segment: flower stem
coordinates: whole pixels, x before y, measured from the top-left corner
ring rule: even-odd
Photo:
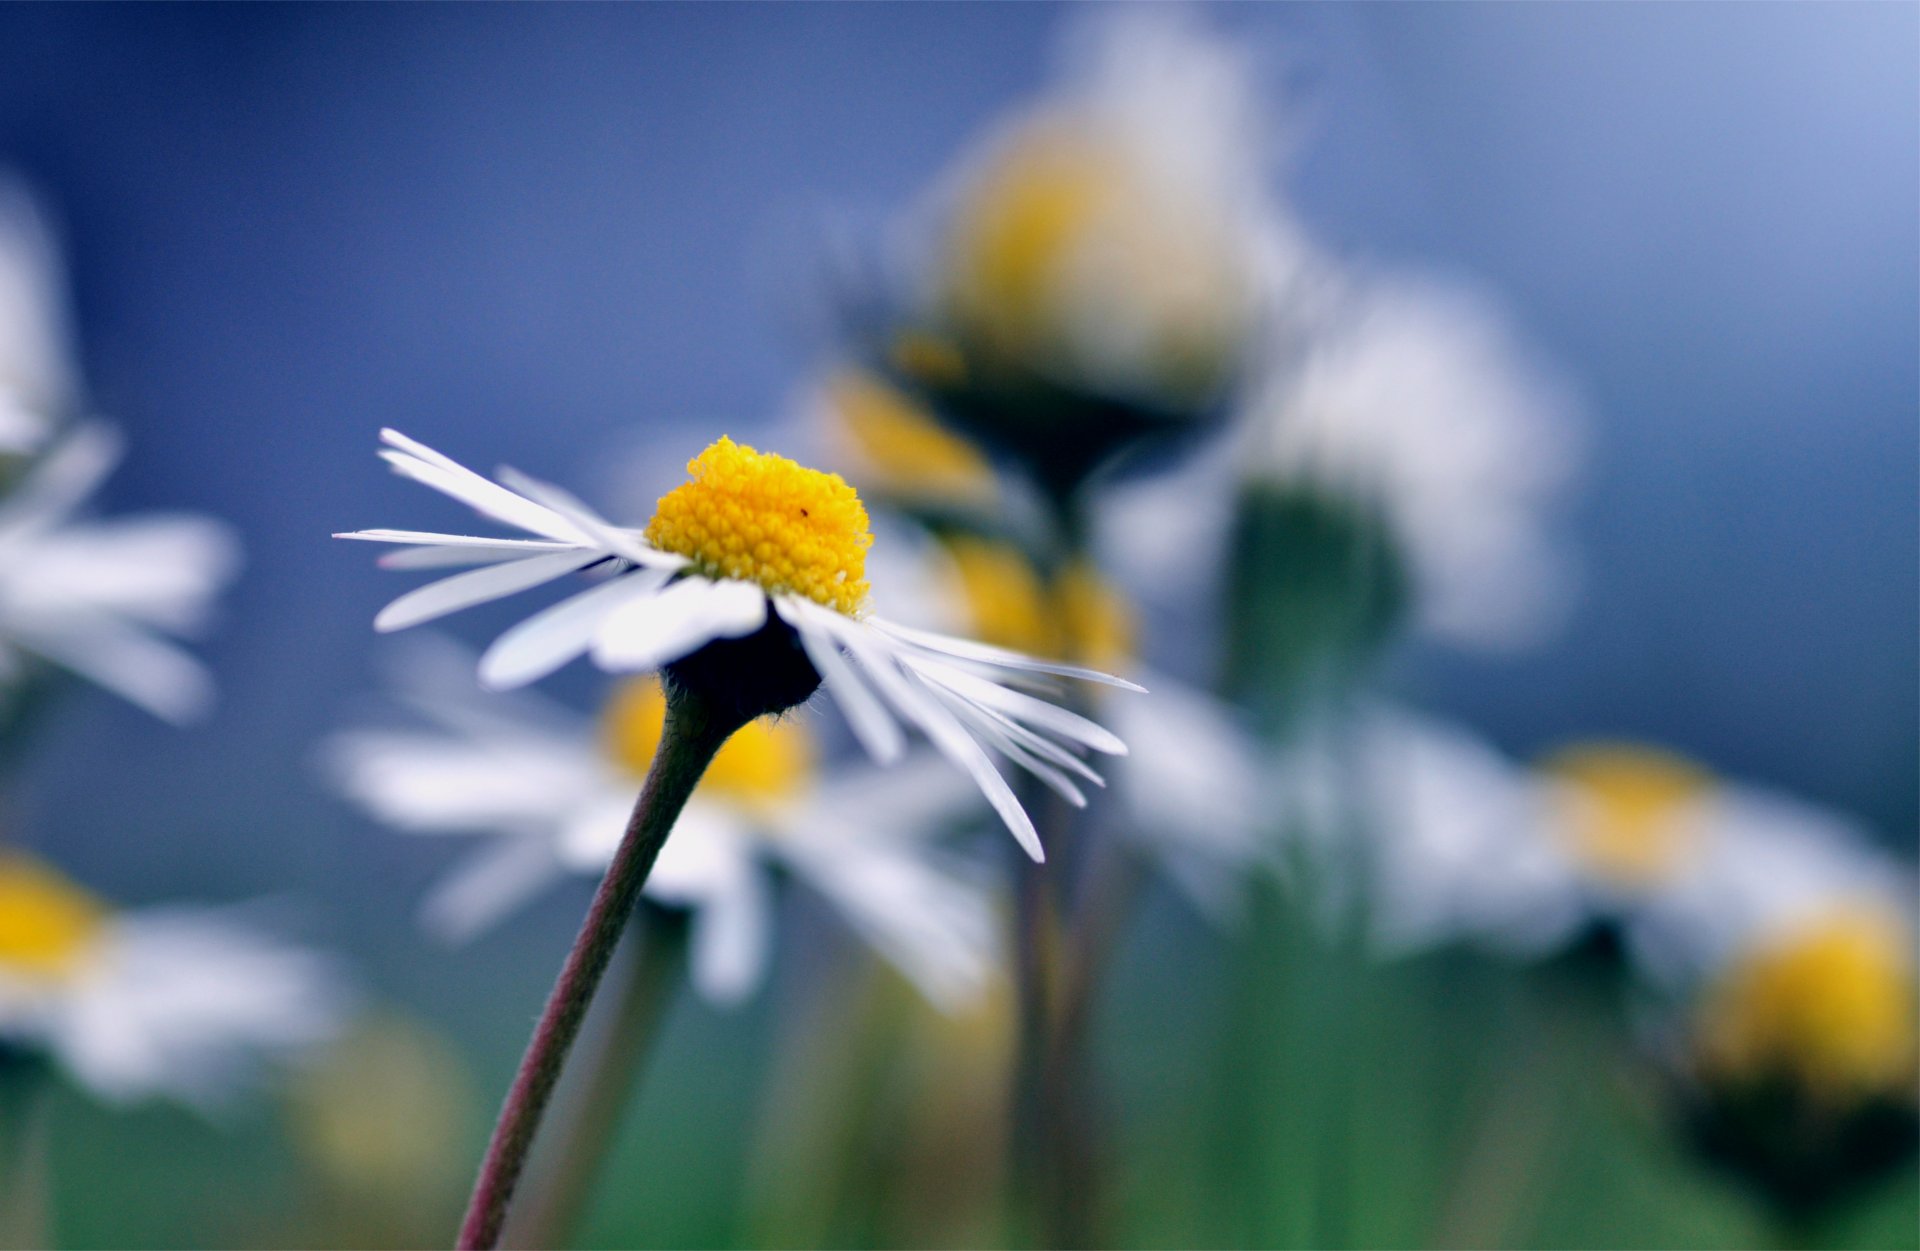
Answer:
[[[44,1065],[37,1059],[0,1045],[0,1248],[29,1248],[53,1245],[50,1232],[44,1098],[46,1085]]]
[[[601,1164],[613,1144],[624,1111],[677,988],[686,944],[688,916],[682,911],[665,909],[643,902],[625,949],[616,955],[614,1012],[610,1020],[594,1023],[582,1080],[566,1084],[555,1112],[557,1136],[534,1153],[527,1198],[506,1222],[504,1242],[511,1247],[556,1248],[567,1245],[583,1213]]]
[[[497,1244],[509,1204],[540,1123],[595,992],[662,846],[714,754],[740,723],[720,718],[711,702],[675,683],[669,683],[667,713],[660,743],[623,838],[591,904],[585,920],[545,1006],[495,1126],[457,1241],[461,1251],[487,1251]]]

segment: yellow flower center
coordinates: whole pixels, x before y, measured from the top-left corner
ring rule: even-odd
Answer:
[[[770,593],[793,593],[850,615],[858,611],[868,593],[864,559],[871,542],[868,516],[854,489],[838,475],[812,470],[778,455],[766,454],[723,437],[688,464],[689,480],[662,497],[645,534],[652,546],[687,557],[696,571],[710,577],[756,582]]]
[[[1703,1070],[1713,1078],[1743,1082],[1786,1078],[1827,1099],[1901,1088],[1913,1083],[1916,1051],[1916,987],[1908,934],[1895,919],[1870,908],[1836,912],[1755,951],[1733,967],[1704,1000],[1699,1025],[1699,1052]]]
[[[1236,353],[1248,318],[1251,287],[1229,244],[1230,232],[1219,208],[1172,178],[1146,167],[1123,137],[1088,119],[1062,115],[1041,120],[995,156],[964,200],[947,243],[944,282],[945,312],[975,344],[995,356],[1074,375],[1070,380],[1130,388],[1141,384],[1177,397],[1195,397],[1215,390]]]
[[[986,458],[970,443],[946,430],[899,391],[865,374],[846,372],[831,381],[828,390],[831,413],[877,487],[900,496],[991,502],[996,494],[995,476]]]
[[[701,780],[699,790],[751,805],[772,805],[789,799],[804,789],[813,774],[814,750],[809,734],[796,722],[762,718],[751,722],[733,734],[720,749]],[[654,757],[664,726],[665,698],[657,681],[648,677],[623,683],[609,702],[602,719],[603,744],[610,758],[634,776],[644,776]]]
[[[102,929],[108,912],[106,905],[40,861],[20,854],[0,851],[0,974],[46,980],[64,977],[82,963]]]
[[[972,537],[953,537],[945,541],[971,634],[985,642],[1043,657],[1109,668],[1123,667],[1135,650],[1132,612],[1122,596],[1084,562],[1069,566],[1049,589],[1033,564],[1011,545]]]
[[[1642,888],[1658,883],[1680,867],[1696,845],[1698,829],[1684,818],[1689,808],[1712,789],[1712,779],[1703,769],[1675,756],[1643,746],[1599,744],[1568,749],[1548,763],[1547,771],[1565,783],[1561,828],[1584,865],[1599,878],[1621,887]]]

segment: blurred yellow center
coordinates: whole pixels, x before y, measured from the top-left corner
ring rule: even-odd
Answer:
[[[1148,166],[1124,136],[1091,119],[1062,115],[1039,121],[991,160],[960,206],[947,246],[943,284],[944,310],[971,343],[996,356],[1036,365],[1074,381],[1133,390],[1141,385],[1178,401],[1216,391],[1236,354],[1249,317],[1251,288],[1245,264],[1235,255],[1224,209],[1166,171]]]
[[[108,911],[103,903],[38,860],[14,853],[0,853],[0,973],[51,980],[69,974],[82,962],[103,927]]]
[[[1061,135],[1043,134],[1018,145],[982,180],[955,240],[951,294],[959,312],[978,328],[995,330],[1012,345],[1045,333],[1057,313],[1056,288],[1075,242],[1093,225],[1104,206],[1125,188],[1121,170],[1104,151]]]
[[[1683,818],[1688,807],[1712,789],[1711,775],[1687,761],[1650,748],[1605,744],[1571,748],[1548,763],[1548,771],[1570,787],[1562,824],[1575,852],[1596,876],[1620,886],[1642,887],[1657,883],[1679,867],[1695,845],[1697,828]]]
[[[901,495],[992,499],[996,480],[986,458],[969,443],[948,431],[898,391],[862,373],[846,372],[829,383],[830,409],[861,460],[884,489]]]
[[[710,577],[756,582],[770,593],[794,593],[851,616],[866,599],[865,556],[871,542],[868,516],[854,489],[838,475],[813,470],[776,455],[762,453],[723,437],[688,464],[690,480],[662,497],[645,535],[656,548],[688,557],[696,571]]]
[[[787,800],[803,789],[813,773],[814,748],[804,728],[793,722],[761,718],[736,731],[720,749],[701,780],[699,790],[749,804],[772,804]],[[665,715],[665,698],[657,681],[649,678],[622,683],[602,714],[603,743],[611,759],[635,776],[645,775],[660,741]]]
[[[1894,919],[1869,909],[1834,913],[1788,937],[1758,949],[1733,967],[1702,1003],[1699,1044],[1702,1068],[1710,1077],[1741,1082],[1787,1079],[1829,1099],[1903,1087],[1913,1083],[1916,1056],[1916,989],[1907,933]]]
[[[969,633],[983,641],[1034,655],[1109,668],[1122,668],[1134,653],[1133,616],[1123,597],[1083,562],[1067,567],[1049,589],[1032,563],[1011,545],[966,536],[946,540],[962,602],[969,619]]]

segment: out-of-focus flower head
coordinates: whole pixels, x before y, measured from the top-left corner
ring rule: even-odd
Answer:
[[[1730,1169],[1791,1218],[1814,1216],[1910,1161],[1920,1140],[1920,1107],[1916,1106],[1920,1044],[1911,899],[1836,898],[1825,909],[1758,932],[1706,981],[1695,1001],[1678,1059],[1677,1091],[1694,1140],[1709,1158]]]
[[[774,878],[783,871],[828,901],[841,918],[940,1006],[956,1007],[978,992],[994,960],[995,932],[979,872],[934,842],[953,819],[972,810],[971,791],[958,776],[923,754],[888,769],[864,765],[822,770],[806,723],[791,718],[751,722],[723,745],[675,827],[646,884],[647,900],[693,912],[692,967],[696,985],[710,1001],[735,1003],[759,986],[774,941]],[[338,735],[327,747],[327,764],[345,792],[398,830],[484,836],[489,844],[428,901],[425,920],[445,938],[468,938],[564,875],[602,873],[616,848],[661,732],[666,704],[656,682],[641,678],[619,688],[597,724],[526,694],[493,697],[476,690],[461,659],[420,653],[401,672],[404,703],[435,724],[428,730],[353,730]]]
[[[872,538],[865,506],[844,479],[721,438],[688,464],[689,479],[663,496],[644,531],[614,526],[564,491],[503,468],[493,482],[389,429],[382,457],[399,473],[469,505],[484,515],[538,537],[506,539],[394,530],[361,531],[337,536],[403,546],[382,563],[408,569],[480,565],[404,594],[375,617],[376,630],[400,629],[590,570],[607,575],[600,583],[536,614],[500,637],[480,660],[481,679],[496,689],[524,685],[589,652],[600,666],[614,672],[659,672],[674,687],[694,691],[739,723],[794,707],[825,685],[870,756],[883,763],[898,760],[906,748],[901,719],[921,729],[943,755],[973,778],[1019,843],[1038,862],[1044,854],[1031,820],[988,754],[989,747],[1023,769],[1083,749],[1124,756],[1124,742],[1084,717],[1012,688],[1010,677],[1049,674],[1126,687],[1134,684],[1095,671],[897,625],[869,611],[866,557]]]
[[[78,402],[78,385],[64,275],[58,251],[44,213],[24,185],[0,173],[0,455],[17,455],[34,450],[58,421],[71,413]]]
[[[1670,753],[1639,745],[1593,744],[1566,750],[1538,769],[1524,768],[1464,729],[1399,709],[1376,706],[1356,716],[1353,733],[1333,736],[1350,755],[1301,750],[1287,763],[1292,792],[1306,797],[1314,829],[1325,831],[1351,815],[1368,835],[1363,859],[1372,922],[1386,951],[1400,953],[1452,942],[1478,942],[1513,955],[1537,959],[1596,937],[1618,942],[1650,984],[1670,989],[1690,985],[1761,935],[1820,914],[1841,900],[1895,900],[1910,879],[1846,819],[1773,792],[1725,781]],[[1364,797],[1358,815],[1341,810],[1348,793]]]
[[[93,1094],[116,1104],[163,1096],[212,1110],[256,1080],[266,1062],[286,1059],[329,1038],[341,1020],[348,996],[330,960],[272,937],[247,921],[239,909],[160,907],[118,912],[45,864],[18,852],[0,853],[0,1045],[47,1057]]]
[[[1243,55],[1186,10],[1140,7],[1093,12],[1072,29],[1059,82],[1051,93],[1013,118],[962,160],[929,208],[932,225],[918,261],[917,312],[885,333],[887,364],[932,398],[941,414],[1018,457],[1052,489],[1072,486],[1121,448],[1142,437],[1217,416],[1239,384],[1267,296],[1298,250],[1268,188],[1275,146]]]
[[[1254,489],[1288,500],[1307,500],[1383,531],[1388,568],[1409,581],[1405,594],[1416,625],[1440,638],[1477,647],[1529,642],[1561,619],[1571,597],[1572,567],[1553,526],[1578,460],[1581,440],[1568,392],[1527,353],[1495,305],[1467,289],[1431,281],[1360,278],[1330,307],[1300,358],[1281,371],[1252,405],[1247,460]]]
[[[192,513],[154,513],[95,519],[83,515],[83,508],[121,456],[120,437],[103,423],[87,423],[70,430],[44,451],[0,500],[0,682],[18,683],[29,657],[48,661],[80,675],[160,717],[178,722],[203,714],[213,698],[212,681],[197,661],[164,636],[192,634],[206,622],[217,594],[234,576],[240,561],[239,541],[225,523]]]

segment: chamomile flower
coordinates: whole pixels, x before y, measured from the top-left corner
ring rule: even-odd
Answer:
[[[1352,757],[1295,760],[1301,791],[1332,796],[1342,778],[1358,777],[1376,924],[1388,950],[1407,951],[1451,941],[1479,941],[1521,956],[1547,955],[1598,929],[1621,936],[1640,970],[1658,984],[1685,985],[1755,938],[1850,899],[1888,900],[1903,890],[1904,877],[1851,822],[1797,800],[1750,786],[1729,783],[1670,753],[1638,745],[1592,744],[1568,749],[1534,769],[1525,768],[1464,730],[1402,710],[1376,707],[1363,715],[1344,746]]]
[[[1259,114],[1250,69],[1238,52],[1187,13],[1165,8],[1103,11],[1073,26],[1058,86],[964,156],[926,210],[926,237],[912,263],[918,286],[887,342],[886,364],[935,400],[941,414],[1028,461],[1044,478],[1083,474],[1128,441],[1214,416],[1238,385],[1268,296],[1292,269],[1299,244],[1268,190],[1273,145]]]
[[[1697,1148],[1750,1184],[1788,1220],[1802,1223],[1910,1162],[1920,1142],[1920,1030],[1911,893],[1899,898],[1832,899],[1823,907],[1758,931],[1705,978],[1678,1015],[1681,1023],[1666,1044],[1677,1103]]]
[[[1462,288],[1427,281],[1361,279],[1323,315],[1301,358],[1279,372],[1250,407],[1251,480],[1266,489],[1347,505],[1380,525],[1409,582],[1414,621],[1435,636],[1480,647],[1529,641],[1561,617],[1571,595],[1572,569],[1552,530],[1553,515],[1571,479],[1580,446],[1565,390],[1522,350],[1506,320],[1488,301]]]
[[[266,1061],[284,1060],[330,1036],[345,1006],[341,982],[328,960],[261,933],[235,909],[164,907],[118,912],[36,859],[0,852],[0,1044],[47,1055],[84,1087],[104,1100],[120,1104],[161,1096],[212,1109],[256,1077]]]
[[[0,454],[15,455],[32,452],[76,403],[78,387],[60,259],[47,224],[32,195],[22,185],[0,175]]]
[[[524,685],[585,654],[609,672],[658,672],[724,703],[739,722],[791,707],[825,684],[874,760],[892,763],[906,750],[901,720],[921,729],[939,750],[972,777],[1030,856],[1044,858],[1033,826],[987,749],[1053,783],[1084,767],[1078,750],[1125,754],[1123,742],[1099,725],[1002,682],[1057,675],[1139,689],[1096,671],[897,625],[867,611],[866,555],[871,539],[865,507],[844,480],[722,438],[689,463],[690,480],[664,495],[645,529],[615,527],[561,490],[505,469],[494,482],[391,430],[382,456],[399,472],[536,538],[495,538],[396,530],[366,530],[338,536],[400,545],[384,564],[404,569],[478,565],[401,596],[376,617],[377,630],[398,629],[590,570],[603,575],[598,584],[536,614],[503,634],[480,659],[480,678],[495,689]]]
[[[208,517],[178,512],[95,519],[80,512],[121,456],[120,438],[107,426],[91,422],[72,429],[47,448],[0,501],[0,679],[18,678],[28,657],[50,661],[169,721],[186,721],[204,712],[213,697],[212,682],[198,662],[165,636],[191,634],[207,620],[216,594],[236,573],[240,546],[228,526]]]
[[[813,891],[938,1005],[953,1008],[977,993],[994,961],[995,929],[980,874],[932,840],[970,806],[970,789],[953,771],[922,755],[889,769],[863,764],[837,770],[822,769],[806,723],[785,718],[752,721],[722,746],[657,860],[645,887],[646,899],[693,913],[692,970],[696,986],[711,1002],[735,1003],[759,986],[773,944],[776,877],[786,874]],[[337,735],[326,750],[327,764],[343,791],[384,821],[409,832],[476,836],[487,843],[427,902],[426,922],[444,937],[462,940],[497,922],[505,912],[566,875],[596,876],[607,868],[661,734],[666,701],[653,678],[627,680],[596,723],[524,692],[502,696],[476,691],[457,658],[418,655],[404,677],[404,702],[434,725],[418,730],[359,729]]]

